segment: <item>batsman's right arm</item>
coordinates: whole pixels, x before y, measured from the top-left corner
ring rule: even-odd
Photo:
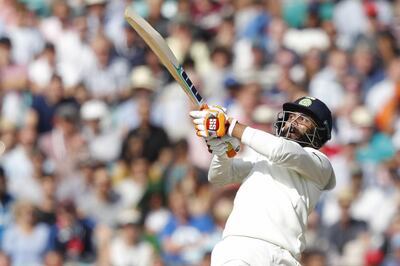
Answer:
[[[221,186],[234,183],[239,183],[243,181],[249,174],[254,165],[254,162],[240,158],[229,158],[225,155],[217,156],[218,155],[213,156],[208,174],[208,178],[209,182],[216,185]]]

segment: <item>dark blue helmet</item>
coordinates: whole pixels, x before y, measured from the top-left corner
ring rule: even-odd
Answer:
[[[283,112],[279,114],[275,126],[277,130],[277,135],[282,137],[282,128],[284,124],[287,121],[288,113],[293,112],[301,113],[311,118],[317,125],[314,130],[314,131],[307,135],[304,141],[297,141],[303,146],[310,146],[319,149],[323,145],[331,138],[332,124],[332,117],[331,113],[329,109],[323,102],[316,98],[308,96],[300,98],[293,102],[288,102],[283,104]]]

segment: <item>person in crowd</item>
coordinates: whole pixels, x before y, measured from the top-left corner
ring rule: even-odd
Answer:
[[[135,128],[129,132],[123,143],[122,156],[126,158],[128,156],[129,158],[130,140],[138,138],[141,140],[142,145],[142,151],[140,155],[144,157],[151,162],[154,162],[157,158],[161,149],[162,149],[169,145],[169,140],[167,135],[163,128],[160,127],[153,124],[151,120],[151,101],[147,98],[140,98],[138,102],[138,111],[140,122],[137,128]]]
[[[206,217],[192,215],[189,211],[188,201],[182,192],[177,189],[170,192],[169,195],[168,201],[171,212],[169,219],[165,227],[161,232],[159,236],[163,253],[163,259],[167,265],[194,265],[200,262],[203,256],[204,248],[204,244],[201,235],[210,233],[213,227],[211,223],[207,221]]]
[[[116,191],[121,197],[122,204],[126,207],[130,208],[137,207],[139,203],[143,197],[148,186],[149,178],[149,163],[147,159],[143,158],[133,158],[128,166],[129,170],[128,176],[125,177],[116,187]]]
[[[100,100],[89,100],[84,102],[80,109],[80,117],[83,124],[83,130],[82,128],[83,135],[88,146],[89,157],[94,160],[105,163],[113,161],[117,159],[120,153],[123,134],[124,133],[111,127],[109,109],[106,103]]]
[[[127,60],[121,57],[112,58],[113,43],[104,35],[100,33],[95,36],[91,42],[91,46],[93,53],[93,62],[88,71],[90,72],[85,77],[84,82],[92,96],[110,103],[111,103],[117,100],[126,93],[129,83],[129,65]]]
[[[0,239],[4,238],[3,237],[4,231],[10,224],[12,220],[12,209],[15,198],[8,192],[7,185],[7,178],[3,167],[0,166]]]
[[[56,221],[56,209],[58,205],[57,195],[56,197],[57,182],[56,178],[53,174],[49,173],[45,174],[41,177],[42,199],[38,206],[37,211],[37,218],[38,222],[44,223],[52,226]]]
[[[1,113],[2,117],[16,125],[20,125],[22,123],[24,110],[23,105],[23,90],[25,90],[28,84],[28,76],[26,66],[15,61],[13,55],[14,49],[16,49],[10,38],[4,36],[0,38],[0,74],[1,80],[0,85],[2,89],[2,97],[1,101],[2,105]]]
[[[16,134],[17,141],[17,145],[3,154],[2,158],[2,165],[8,178],[8,184],[7,184],[9,192],[19,199],[23,199],[31,201],[34,203],[38,203],[41,197],[40,184],[40,178],[42,174],[44,155],[36,146],[38,139],[37,133],[34,127],[26,125],[25,127],[19,128]]]
[[[49,250],[62,254],[66,261],[72,263],[91,263],[95,261],[95,250],[93,240],[93,229],[88,221],[79,217],[75,204],[71,201],[65,201],[58,205],[56,213],[56,221],[50,230],[50,235]]]
[[[367,231],[368,227],[366,222],[361,220],[357,220],[352,217],[350,213],[350,210],[354,195],[350,189],[344,189],[339,193],[338,198],[340,209],[340,219],[328,229],[328,237],[329,241],[333,246],[338,253],[342,254],[344,248],[347,243],[352,240],[356,238],[360,234]]]
[[[83,213],[87,218],[92,220],[96,224],[103,225],[108,227],[112,227],[116,225],[117,219],[117,215],[122,208],[120,195],[116,193],[112,185],[110,174],[105,165],[100,164],[96,168],[93,174],[93,190],[78,201],[79,208],[79,212]]]
[[[118,228],[117,236],[112,241],[110,245],[110,261],[112,265],[118,266],[131,265],[129,264],[141,266],[153,265],[154,256],[155,252],[151,244],[142,239],[142,229],[140,213],[136,209],[130,208],[122,211],[118,216]]]
[[[50,234],[49,228],[45,225],[36,223],[35,208],[29,201],[17,201],[14,206],[14,211],[15,223],[11,225],[5,230],[1,245],[3,252],[11,257],[12,265],[39,265],[43,262],[43,257],[48,247]]]
[[[43,90],[43,93],[34,96],[32,100],[32,104],[31,109],[33,114],[36,118],[37,124],[37,130],[39,134],[42,134],[51,131],[53,128],[54,118],[57,107],[62,103],[64,94],[63,82],[60,76],[54,75],[50,78],[47,88]]]
[[[84,140],[82,133],[79,128],[79,110],[75,103],[66,103],[58,106],[55,112],[53,129],[40,137],[38,145],[40,149],[44,153],[55,172],[57,174],[62,178],[70,176],[77,166],[78,161],[84,158],[87,158],[87,146]]]

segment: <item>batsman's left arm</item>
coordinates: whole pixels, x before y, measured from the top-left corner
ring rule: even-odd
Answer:
[[[241,125],[236,125],[240,127],[242,126],[243,132],[241,132],[241,142],[244,144],[249,146],[266,157],[272,162],[283,167],[294,170],[300,174],[301,176],[310,180],[314,183],[322,190],[333,188],[330,186],[334,186],[335,176],[332,166],[326,155],[316,149],[305,147],[301,147],[298,143],[279,137],[273,135],[269,133],[249,127]]]

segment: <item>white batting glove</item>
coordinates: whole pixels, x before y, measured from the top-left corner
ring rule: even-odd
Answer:
[[[227,127],[229,126],[228,117],[226,114],[226,109],[222,107],[218,106],[213,106],[209,107],[205,105],[206,106],[202,106],[200,111],[191,111],[190,114],[193,120],[192,121],[195,126],[196,134],[201,137],[221,137],[225,135],[227,131]]]
[[[240,148],[240,141],[236,138],[225,135],[226,136],[224,136],[220,138],[210,137],[206,138],[206,142],[209,150],[213,155],[218,155],[218,156],[222,155],[226,153],[228,157],[233,157],[239,152]]]

